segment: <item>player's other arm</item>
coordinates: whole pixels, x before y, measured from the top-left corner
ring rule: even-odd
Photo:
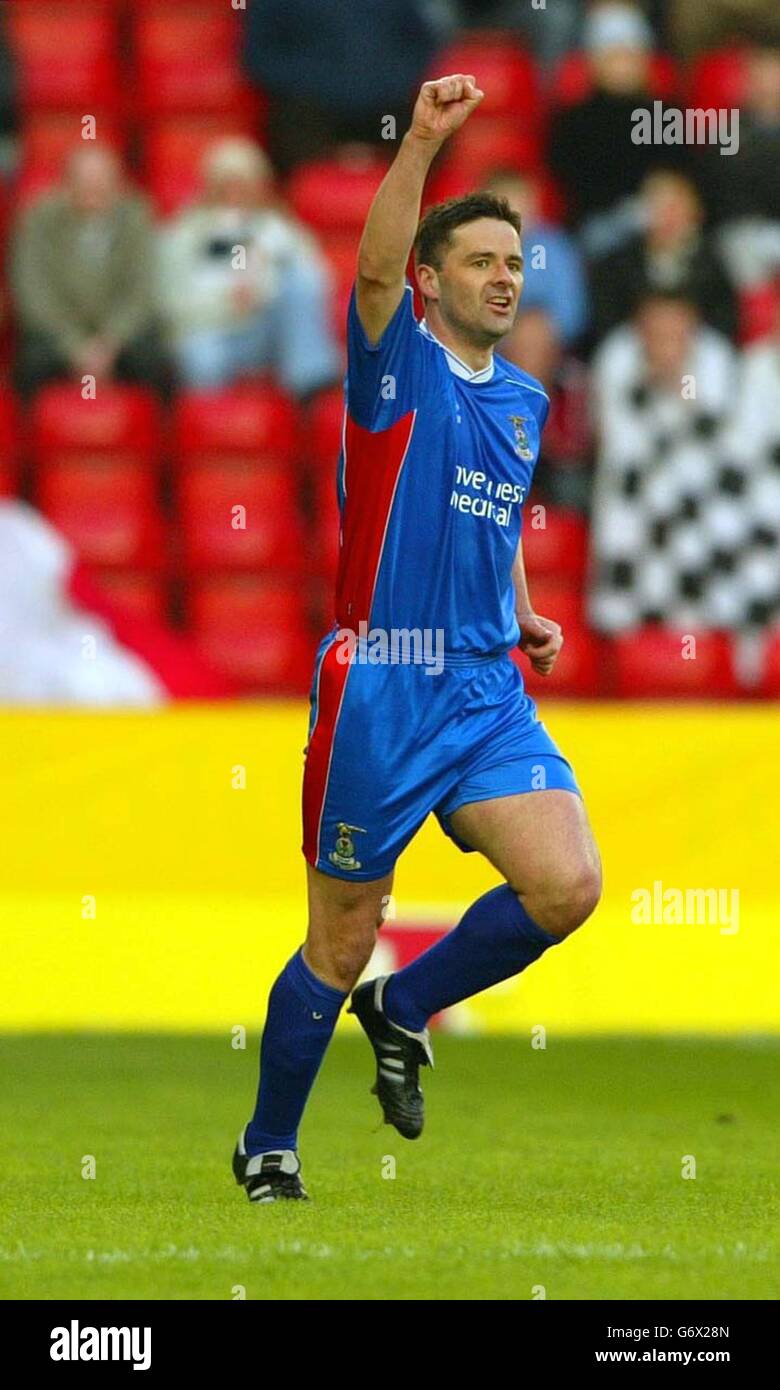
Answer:
[[[461,126],[484,96],[471,75],[458,74],[423,84],[414,109],[411,125],[403,139],[397,155],[375,196],[366,221],[358,253],[356,285],[356,302],[359,319],[371,344],[378,342],[396,310],[404,292],[406,268],[418,225],[423,188],[432,161],[446,139]]]
[[[529,593],[521,537],[519,541],[512,572],[515,591],[515,611],[521,634],[518,646],[528,657],[533,668],[540,676],[550,674],[563,644],[563,636],[561,626],[553,620],[541,617],[534,612]]]

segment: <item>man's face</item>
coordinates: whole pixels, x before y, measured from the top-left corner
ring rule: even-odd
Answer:
[[[638,324],[648,372],[652,379],[679,389],[680,380],[690,359],[696,323],[695,311],[690,304],[659,300],[647,302],[640,311]]]
[[[748,64],[748,83],[747,102],[750,108],[759,119],[776,123],[780,116],[780,48],[756,49]]]
[[[72,206],[83,215],[97,215],[107,212],[114,205],[119,193],[119,167],[116,158],[109,150],[81,150],[72,158],[68,172],[68,185]]]
[[[486,216],[457,228],[443,257],[440,269],[421,265],[417,271],[422,292],[426,299],[435,301],[443,319],[451,327],[478,346],[488,346],[500,340],[513,326],[523,283],[523,260],[519,235],[509,223]]]
[[[236,209],[244,212],[251,211],[263,201],[267,190],[260,180],[255,178],[238,174],[213,180],[210,189],[211,201],[222,207]]]
[[[649,233],[660,241],[671,242],[690,235],[701,222],[700,206],[694,188],[684,180],[673,175],[655,174],[647,179],[643,192],[643,198]]]
[[[592,56],[591,66],[596,86],[606,93],[613,95],[623,95],[640,92],[647,82],[648,60],[646,52],[640,48],[620,45],[610,47]]]

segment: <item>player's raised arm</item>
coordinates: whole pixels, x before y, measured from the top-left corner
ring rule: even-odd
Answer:
[[[368,215],[359,248],[356,283],[357,311],[370,343],[377,343],[398,306],[404,291],[406,267],[418,225],[423,188],[431,163],[444,141],[461,126],[484,97],[473,75],[456,74],[423,84],[416,102],[410,127],[403,139],[398,154],[377,192]]]

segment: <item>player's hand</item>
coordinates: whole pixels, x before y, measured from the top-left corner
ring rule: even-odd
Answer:
[[[473,75],[457,74],[423,83],[414,108],[409,134],[424,140],[443,141],[460,128],[471,113],[482,101],[485,92],[478,88]]]
[[[545,676],[549,675],[553,668],[563,644],[563,636],[561,626],[554,621],[532,613],[516,614],[521,631],[521,636],[518,646],[527,655],[534,670],[539,674]]]

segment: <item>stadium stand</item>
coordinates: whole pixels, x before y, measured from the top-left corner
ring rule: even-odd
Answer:
[[[296,403],[266,374],[220,391],[178,391],[169,402],[136,385],[102,381],[94,399],[71,381],[46,385],[24,406],[9,385],[18,324],[5,287],[2,294],[3,383],[0,389],[0,497],[30,500],[72,545],[109,608],[186,635],[223,681],[218,691],[305,694],[317,639],[330,616],[329,596],[338,559],[339,531],[335,479],[344,408],[340,390],[326,390],[305,404]],[[94,117],[97,141],[116,150],[162,219],[178,212],[198,195],[203,154],[216,139],[249,135],[267,148],[268,93],[248,79],[242,63],[242,14],[219,0],[165,4],[158,0],[12,0],[4,7],[6,32],[19,75],[17,165],[0,190],[0,240],[14,215],[60,179],[66,158],[84,135],[84,113]],[[535,606],[562,623],[567,640],[552,684],[523,669],[532,695],[668,697],[780,696],[780,579],[764,582],[761,613],[754,616],[763,655],[757,677],[747,681],[734,653],[734,628],[696,629],[696,661],[679,660],[685,633],[671,612],[649,627],[640,605],[626,630],[598,630],[584,594],[598,584],[588,512],[546,503],[551,490],[529,499],[523,535]],[[588,54],[571,50],[547,73],[513,34],[468,29],[442,48],[428,71],[477,71],[487,99],[432,171],[426,202],[475,188],[496,166],[535,173],[546,219],[572,222],[561,183],[551,176],[548,141],[554,115],[589,100],[594,86]],[[298,164],[273,196],[314,233],[331,269],[333,326],[341,342],[360,230],[394,147],[343,144]],[[687,62],[658,46],[649,56],[648,96],[703,106],[738,106],[748,90],[751,48],[741,41],[696,54]],[[762,459],[754,461],[750,543],[762,564],[778,543],[774,498],[780,427],[762,437]],[[777,263],[737,290],[740,320],[736,344],[773,341],[778,321]],[[583,475],[588,475],[601,446],[590,449],[590,420],[581,431]],[[588,335],[575,347],[582,374],[590,372]],[[699,452],[710,468],[721,467],[704,439]],[[729,502],[737,511],[746,504],[736,492]],[[734,396],[740,393],[739,354]]]

